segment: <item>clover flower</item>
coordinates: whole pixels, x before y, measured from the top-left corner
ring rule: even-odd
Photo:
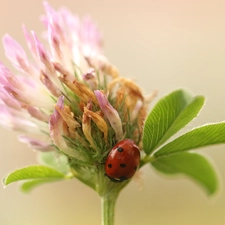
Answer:
[[[20,141],[26,143],[32,149],[43,152],[52,151],[66,156],[74,176],[85,182],[89,182],[92,188],[97,189],[99,185],[98,179],[99,165],[104,161],[106,156],[116,143],[125,139],[132,139],[137,145],[141,146],[143,120],[146,116],[150,98],[146,98],[140,88],[131,80],[120,76],[116,67],[112,65],[102,53],[102,36],[96,24],[88,17],[81,19],[64,9],[56,11],[45,1],[44,6],[47,15],[41,17],[47,30],[47,44],[42,43],[34,31],[29,32],[23,24],[23,30],[27,44],[33,59],[29,59],[24,49],[10,35],[6,34],[3,39],[3,43],[6,55],[17,71],[16,74],[8,69],[1,62],[0,67],[1,108],[0,113],[0,124],[6,127],[23,133],[18,137]]]
[[[187,90],[179,89],[162,98],[147,116],[148,106],[156,94],[155,90],[150,96],[145,96],[142,90],[133,80],[120,76],[118,70],[103,54],[103,45],[102,36],[96,24],[88,17],[81,19],[65,9],[55,10],[45,1],[44,6],[46,13],[41,19],[47,30],[45,34],[46,39],[42,42],[34,31],[29,32],[25,26],[22,27],[29,51],[33,58],[32,61],[27,55],[23,48],[10,35],[6,34],[3,39],[3,44],[7,58],[11,61],[17,72],[13,72],[0,63],[0,124],[5,127],[20,132],[19,140],[38,152],[41,156],[43,165],[33,165],[19,169],[9,174],[3,181],[4,186],[16,181],[23,181],[22,190],[27,191],[40,184],[57,180],[76,178],[97,192],[102,197],[102,225],[114,225],[114,210],[117,197],[122,189],[129,183],[131,178],[139,168],[150,163],[156,170],[167,175],[184,174],[196,181],[210,194],[214,194],[218,187],[218,181],[216,173],[208,160],[203,156],[189,151],[210,145],[225,143],[225,122],[213,123],[198,127],[171,140],[174,135],[196,117],[204,104],[204,96],[194,96]]]

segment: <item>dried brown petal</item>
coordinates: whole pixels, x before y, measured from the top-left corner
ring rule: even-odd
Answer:
[[[55,105],[55,108],[58,112],[67,125],[70,133],[72,134],[76,133],[76,128],[80,127],[80,124],[74,119],[73,115],[68,106],[63,106],[65,107],[61,108],[57,105]]]
[[[83,114],[82,121],[82,129],[85,136],[88,141],[94,150],[95,148],[96,150],[96,147],[93,140],[91,132],[91,118],[92,117],[88,116],[88,112],[86,110]],[[88,103],[86,109],[91,110],[91,103]]]
[[[88,110],[85,106],[84,108],[84,113],[93,120],[93,121],[101,131],[102,131],[104,135],[104,139],[107,144],[108,132],[108,128],[107,124],[103,118],[98,114],[90,110]]]

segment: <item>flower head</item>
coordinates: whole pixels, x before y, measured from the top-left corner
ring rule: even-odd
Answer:
[[[26,143],[33,149],[40,151],[55,151],[66,156],[77,177],[84,180],[91,177],[84,172],[88,169],[92,178],[97,179],[98,164],[104,161],[107,154],[116,143],[124,139],[131,139],[140,147],[142,136],[142,127],[146,114],[149,102],[139,87],[131,80],[120,76],[116,67],[112,65],[102,53],[102,36],[96,24],[88,17],[81,19],[64,9],[56,11],[45,1],[44,6],[46,15],[41,18],[47,29],[47,44],[41,41],[34,31],[29,32],[23,24],[23,30],[28,47],[35,61],[29,59],[23,48],[8,34],[4,36],[3,43],[6,55],[17,71],[18,75],[8,69],[0,62],[0,87],[1,91],[0,98],[0,123],[4,126],[24,133],[18,137],[20,141]]]

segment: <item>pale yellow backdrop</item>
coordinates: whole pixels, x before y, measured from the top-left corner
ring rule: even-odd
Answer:
[[[96,20],[104,33],[105,41],[105,52],[108,57],[120,70],[123,75],[135,78],[147,93],[155,89],[159,90],[158,98],[176,88],[183,87],[189,88],[193,93],[207,95],[207,103],[199,118],[192,123],[188,128],[208,122],[216,122],[225,119],[225,0],[129,0],[115,0],[111,1],[99,0],[63,0],[48,1],[56,8],[63,5],[80,15],[88,13]],[[208,198],[202,190],[195,184],[185,179],[170,180],[159,176],[153,170],[145,167],[142,174],[144,180],[141,191],[134,181],[122,192],[117,204],[116,215],[116,225],[225,225],[225,187],[221,187],[220,194],[213,198]],[[100,202],[98,196],[76,180],[46,185],[38,188],[28,195],[20,193],[16,184],[12,185],[5,189],[0,187],[0,225],[100,225]],[[40,0],[10,0],[6,1],[0,0],[0,36],[8,33],[25,45],[20,24],[25,23],[29,29],[36,30],[40,36],[43,27],[38,18],[44,11]],[[14,133],[0,128],[0,179],[9,172],[17,168],[36,163],[35,153],[22,144],[18,142]],[[212,159],[220,174],[222,185],[225,181],[225,145],[202,150]],[[4,55],[2,46],[0,46],[0,60],[9,65]]]

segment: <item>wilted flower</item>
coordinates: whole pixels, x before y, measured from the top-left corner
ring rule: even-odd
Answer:
[[[67,9],[54,10],[46,1],[44,4],[46,15],[41,18],[47,29],[48,47],[42,43],[34,31],[28,32],[27,28],[23,26],[26,42],[35,62],[29,59],[22,47],[11,37],[7,34],[3,39],[5,54],[20,74],[14,74],[1,63],[0,68],[1,101],[0,122],[5,127],[24,133],[18,137],[21,142],[27,143],[30,148],[43,152],[50,151],[55,151],[60,154],[64,154],[67,158],[74,176],[95,189],[100,193],[98,180],[99,170],[103,176],[100,167],[108,153],[116,143],[124,139],[132,139],[137,145],[141,146],[143,120],[146,116],[149,103],[154,94],[146,99],[142,91],[132,80],[120,77],[117,69],[102,55],[102,38],[99,30],[95,23],[88,17],[81,19],[73,15]]]

